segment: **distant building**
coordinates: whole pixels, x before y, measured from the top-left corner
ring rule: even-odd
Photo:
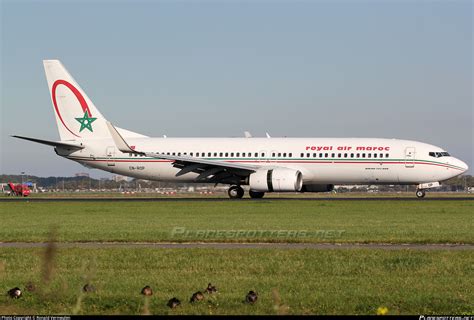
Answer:
[[[90,177],[89,173],[77,173],[76,172],[75,177]]]
[[[120,175],[114,175],[112,178],[113,181],[118,182],[126,182],[128,181],[128,177]]]

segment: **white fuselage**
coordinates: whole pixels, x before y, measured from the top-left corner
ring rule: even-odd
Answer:
[[[206,159],[237,163],[257,165],[263,167],[281,167],[299,170],[303,175],[304,184],[418,184],[445,180],[467,171],[467,165],[460,160],[448,155],[443,149],[432,145],[414,141],[391,139],[353,138],[128,138],[126,142],[138,150],[180,156],[189,156]],[[172,161],[142,156],[135,154],[123,153],[117,149],[112,139],[88,139],[86,148],[71,153],[57,148],[57,154],[79,162],[87,166],[127,176],[143,179],[161,181],[196,182],[197,173],[190,172],[179,176],[175,175],[181,170],[172,166]]]

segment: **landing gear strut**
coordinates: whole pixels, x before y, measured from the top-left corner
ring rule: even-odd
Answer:
[[[228,190],[228,194],[231,199],[238,199],[242,198],[244,194],[244,190],[242,187],[238,186],[231,186]]]
[[[263,198],[265,193],[263,192],[259,192],[250,190],[249,192],[249,196],[252,198],[256,199]]]
[[[419,198],[424,198],[426,194],[424,190],[420,189],[419,188],[416,192],[416,196]]]

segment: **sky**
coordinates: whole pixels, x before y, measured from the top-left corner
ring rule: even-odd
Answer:
[[[76,163],[56,156],[52,148],[11,138],[15,134],[55,140],[59,138],[42,65],[42,59],[60,59],[105,117],[117,126],[152,136],[184,137],[188,136],[227,137],[243,136],[244,130],[263,137],[267,131],[273,136],[304,137],[372,137],[410,139],[440,146],[467,163],[472,175],[474,165],[473,136],[473,1],[269,1],[1,1],[1,46],[0,173],[51,176],[71,175],[78,172],[88,172],[95,177],[106,177],[107,173],[87,169]]]

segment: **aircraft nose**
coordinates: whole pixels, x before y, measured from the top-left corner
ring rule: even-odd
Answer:
[[[464,162],[458,159],[456,159],[456,163],[455,165],[462,168],[464,173],[465,172],[468,171],[469,168],[467,164]]]

